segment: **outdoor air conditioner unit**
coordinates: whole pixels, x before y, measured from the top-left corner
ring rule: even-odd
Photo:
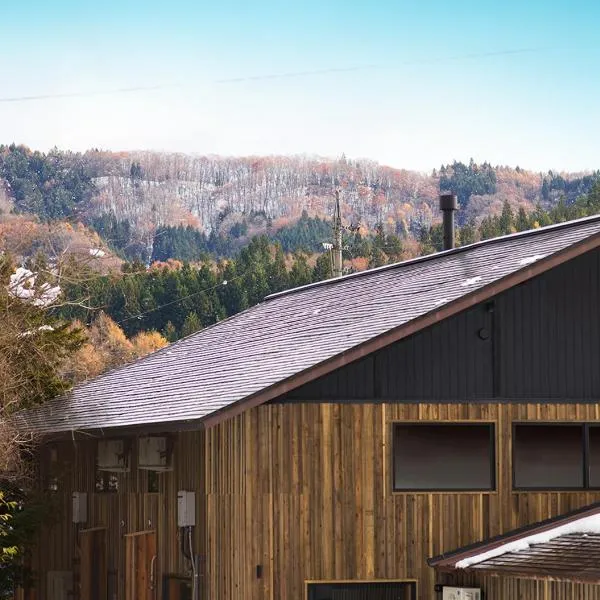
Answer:
[[[139,469],[157,471],[168,471],[172,469],[171,464],[171,454],[168,437],[149,436],[138,438],[138,465]]]
[[[470,588],[452,587],[444,586],[442,589],[442,600],[481,600],[481,588]]]
[[[128,451],[124,440],[102,440],[98,442],[97,465],[98,470],[102,471],[119,472],[129,472],[129,460]]]

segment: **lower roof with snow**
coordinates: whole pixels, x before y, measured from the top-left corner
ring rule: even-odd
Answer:
[[[262,303],[179,341],[150,355],[77,386],[68,394],[22,416],[28,429],[43,433],[86,431],[165,425],[173,428],[206,426],[277,397],[305,383],[487,299],[588,251],[600,247],[600,217],[594,217],[485,241],[456,249],[295,289],[268,297]]]
[[[428,561],[430,565],[440,571],[459,571],[476,572],[489,575],[502,575],[515,577],[589,583],[600,583],[600,502],[585,508],[514,531],[492,539],[433,558]]]

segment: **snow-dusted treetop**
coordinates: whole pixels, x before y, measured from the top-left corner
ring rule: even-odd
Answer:
[[[37,275],[31,271],[23,267],[18,267],[11,276],[8,288],[9,294],[14,297],[30,303],[38,307],[47,307],[54,303],[61,294],[61,290],[60,286],[52,286],[48,283],[44,283],[40,285],[36,285]]]

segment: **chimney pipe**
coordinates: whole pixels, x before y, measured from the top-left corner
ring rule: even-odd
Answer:
[[[448,250],[454,248],[455,244],[454,227],[454,212],[458,209],[457,196],[451,193],[445,193],[439,195],[440,209],[443,214],[443,249]]]
[[[342,277],[343,273],[342,241],[342,227],[340,203],[340,194],[339,190],[335,190],[335,204],[333,225],[334,235],[332,254],[333,262],[333,272],[332,274],[334,278]]]

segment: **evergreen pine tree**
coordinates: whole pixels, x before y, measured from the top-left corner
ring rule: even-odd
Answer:
[[[191,311],[186,317],[181,329],[181,337],[185,337],[194,333],[202,328],[202,325],[196,312]]]

